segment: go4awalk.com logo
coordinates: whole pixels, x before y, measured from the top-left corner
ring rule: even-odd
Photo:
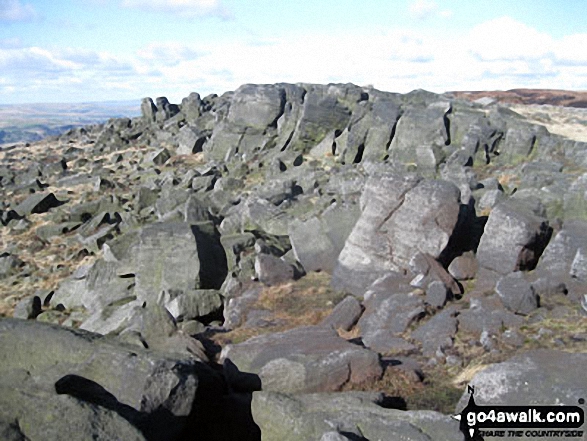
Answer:
[[[541,438],[584,439],[584,430],[581,429],[584,423],[584,412],[582,408],[577,406],[480,406],[475,403],[474,396],[474,388],[469,385],[468,390],[470,395],[468,404],[459,414],[452,416],[460,422],[460,429],[465,436],[465,441],[482,441],[485,436],[498,437]],[[585,399],[579,399],[579,405],[585,404]]]

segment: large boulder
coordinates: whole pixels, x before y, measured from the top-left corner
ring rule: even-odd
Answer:
[[[263,132],[268,126],[277,126],[277,121],[283,112],[286,98],[285,91],[281,88],[271,85],[254,85],[248,84],[239,87],[233,95],[227,120],[233,124],[249,130],[253,130]]]
[[[378,355],[374,352],[348,342],[340,337],[332,327],[309,326],[293,329],[288,331],[255,337],[243,343],[225,346],[221,355],[221,360],[230,360],[240,371],[259,375],[263,390],[286,392],[302,392],[335,391],[348,383],[359,383],[378,378],[382,373]]]
[[[333,285],[338,289],[345,289],[356,295],[362,295],[368,286],[378,278],[391,271],[408,271],[411,258],[418,253],[425,253],[434,258],[440,257],[447,247],[450,238],[457,224],[460,209],[458,188],[454,184],[443,181],[426,180],[422,181],[415,175],[388,174],[380,176],[375,175],[369,178],[361,198],[362,213],[339,256],[338,263],[333,276]]]
[[[552,233],[549,223],[531,203],[524,200],[515,200],[511,199],[498,205],[491,211],[477,250],[477,259],[480,266],[504,275],[514,271],[533,270],[549,240]]]
[[[383,394],[368,392],[349,392],[333,394],[312,394],[292,395],[274,392],[254,392],[252,406],[253,417],[260,429],[264,441],[306,441],[338,439],[398,440],[415,441],[448,440],[460,441],[464,439],[457,422],[450,417],[433,411],[407,411],[385,408]],[[331,437],[339,434],[338,438]]]
[[[0,344],[3,349],[0,355],[0,378],[18,370],[26,371],[40,388],[47,390],[55,390],[56,384],[68,376],[75,376],[74,384],[96,384],[101,387],[92,390],[104,390],[121,404],[144,414],[176,425],[176,430],[181,430],[181,420],[190,415],[199,383],[198,370],[206,370],[206,366],[189,359],[176,359],[139,348],[122,345],[97,334],[30,321],[14,319],[0,319]],[[90,398],[99,399],[95,392],[89,390]],[[49,406],[48,412],[53,412]]]
[[[170,300],[180,292],[188,292],[199,288],[210,289],[216,289],[220,287],[226,275],[226,259],[223,249],[209,224],[191,225],[184,223],[156,223],[145,227],[140,231],[132,260],[136,282],[135,293],[138,299],[158,302]]]
[[[144,441],[155,437],[148,438],[135,426],[129,420],[136,424],[140,423],[140,414],[136,411],[129,411],[113,397],[105,402],[114,405],[109,408],[102,403],[84,401],[67,394],[59,394],[54,390],[41,389],[28,374],[23,372],[19,375],[4,375],[0,384],[0,438],[7,441],[26,440],[39,440],[56,441],[65,439],[114,441],[122,440]]]
[[[521,406],[542,405],[577,405],[580,399],[587,395],[587,384],[585,378],[584,368],[587,363],[587,353],[571,353],[558,350],[541,349],[526,352],[501,363],[493,364],[475,375],[469,384],[475,387],[475,402],[479,405],[517,405]],[[457,406],[457,412],[467,405],[468,394],[464,393]]]

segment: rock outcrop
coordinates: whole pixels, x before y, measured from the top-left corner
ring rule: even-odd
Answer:
[[[0,152],[0,230],[0,314],[21,318],[0,318],[0,437],[11,439],[194,439],[220,440],[463,439],[456,422],[447,417],[458,400],[452,378],[478,364],[501,360],[473,378],[486,403],[505,404],[578,399],[587,341],[582,303],[587,283],[586,143],[558,135],[491,100],[477,103],[418,90],[403,95],[350,84],[247,84],[220,96],[192,93],[177,105],[162,97],[142,100],[140,117],[113,119],[37,143],[4,147]],[[521,377],[536,384],[534,395],[522,386]],[[528,346],[544,349],[516,355]]]

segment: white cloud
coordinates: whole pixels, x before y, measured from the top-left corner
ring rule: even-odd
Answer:
[[[232,90],[245,83],[308,82],[318,83],[351,82],[360,85],[372,84],[382,90],[401,92],[422,88],[432,91],[506,89],[521,87],[587,89],[587,57],[580,48],[587,47],[587,34],[578,34],[555,39],[509,18],[488,21],[461,36],[428,34],[412,30],[375,31],[370,34],[359,30],[338,35],[328,34],[308,34],[284,37],[271,36],[258,45],[259,39],[233,41],[220,40],[213,44],[186,44],[180,41],[162,41],[147,45],[136,52],[118,55],[74,49],[50,50],[42,48],[0,47],[0,95],[4,102],[15,101],[35,91],[54,94],[70,101],[79,96],[81,101],[135,98],[166,95],[173,102],[179,102],[193,90],[204,95]],[[496,30],[504,31],[502,38],[493,34]]]
[[[547,55],[554,49],[553,38],[509,17],[501,17],[481,24],[472,29],[467,38],[467,43],[470,48],[471,53],[485,61],[496,60],[538,59]]]
[[[424,20],[430,18],[434,16],[440,16],[446,18],[452,16],[452,11],[446,10],[440,10],[438,4],[433,0],[415,0],[409,5],[408,10],[412,17],[420,20]]]
[[[172,13],[180,16],[187,17],[218,16],[225,18],[231,17],[229,13],[220,0],[122,0],[121,4],[123,7],[139,9],[152,11]]]
[[[36,17],[36,12],[32,5],[28,4],[23,4],[18,0],[0,0],[0,22],[10,22],[27,21],[32,19]]]

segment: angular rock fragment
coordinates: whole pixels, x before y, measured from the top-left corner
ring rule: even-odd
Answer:
[[[514,272],[500,279],[497,284],[495,290],[506,307],[510,310],[515,313],[526,315],[538,307],[538,298],[531,284],[524,279],[522,272]]]

